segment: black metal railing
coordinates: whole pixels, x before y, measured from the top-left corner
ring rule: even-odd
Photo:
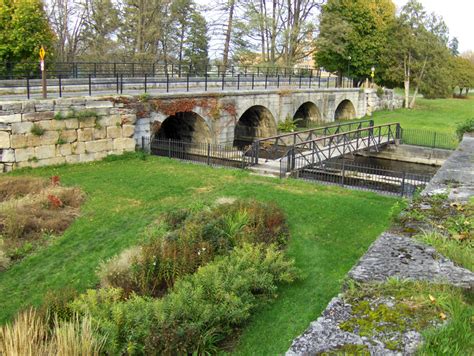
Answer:
[[[314,142],[316,139],[329,136],[374,126],[374,120],[361,120],[357,121],[341,122],[337,124],[329,125],[322,127],[315,127],[310,129],[293,132],[260,139],[254,141],[248,151],[248,155],[252,157],[252,164],[258,164],[260,158],[271,159],[276,159],[280,158],[286,154],[289,146],[299,145],[306,142]]]
[[[178,140],[166,139],[156,139],[150,140],[142,138],[142,149],[151,153],[151,154],[191,162],[195,162],[212,166],[224,166],[238,168],[244,168],[249,165],[250,160],[242,154],[242,151],[232,146],[207,143],[187,142]]]
[[[418,129],[403,128],[401,132],[401,142],[405,144],[427,147],[433,148],[450,149],[455,149],[459,142],[458,138],[454,134],[438,133],[440,132]]]
[[[363,165],[352,162],[346,162],[343,160],[338,162],[327,161],[320,165],[309,166],[294,172],[293,177],[309,181],[316,181],[320,183],[336,185],[352,188],[372,191],[395,195],[410,197],[418,190],[423,188],[430,180],[433,176],[424,174],[415,174],[404,171],[400,171],[390,170],[378,167]]]
[[[176,62],[91,62],[78,61],[74,62],[46,62],[46,67],[49,78],[56,78],[60,76],[64,79],[71,78],[87,78],[91,75],[95,78],[105,78],[114,77],[118,74],[127,77],[142,77],[146,75],[152,77],[157,76],[184,77],[188,75],[192,77],[205,75],[221,77],[223,74],[234,77],[240,75],[245,77],[254,75],[258,77],[266,75],[285,78],[292,76],[296,78],[300,77],[318,77],[321,73],[321,68],[308,68],[277,66],[230,64],[226,66],[219,64],[204,63]],[[0,64],[0,79],[24,79],[28,77],[32,79],[41,79],[41,74],[39,62],[24,62],[20,63],[4,62]]]
[[[309,166],[320,165],[334,157],[338,157],[364,149],[377,148],[383,145],[396,142],[400,137],[401,128],[399,123],[391,123],[387,124],[371,126],[321,137],[295,144],[288,148],[287,151],[280,160],[280,175],[283,176],[287,173],[304,169]]]
[[[193,70],[194,66],[187,66],[129,63],[64,63],[53,65],[47,73],[47,90],[49,95],[53,97],[61,97],[65,95],[89,95],[158,93],[174,91],[185,92],[200,90],[207,91],[242,90],[292,88],[306,89],[321,88],[353,88],[353,81],[349,78],[340,78],[335,74],[315,69],[285,68],[277,67],[250,67],[232,66],[228,68],[208,65],[201,70]],[[40,73],[35,70],[22,70],[18,73],[12,73],[4,68],[0,72],[0,94],[26,96],[28,99],[32,97],[41,97],[41,90],[42,86]]]

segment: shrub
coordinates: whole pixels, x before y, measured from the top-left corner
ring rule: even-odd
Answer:
[[[280,122],[279,122],[277,127],[279,131],[284,132],[294,132],[298,127],[297,123],[303,120],[299,119],[294,119],[289,116],[287,116],[284,121]]]
[[[59,290],[49,290],[45,295],[43,302],[39,311],[39,315],[49,322],[50,326],[54,328],[54,324],[57,320],[66,321],[70,321],[74,319],[74,313],[69,304],[78,296],[78,291],[71,287],[66,287]]]
[[[41,136],[45,133],[45,129],[41,127],[41,126],[37,124],[33,124],[30,131],[33,135],[37,136]]]
[[[91,290],[77,298],[71,305],[74,310],[84,315],[89,315],[98,326],[101,335],[107,335],[106,351],[110,354],[137,353],[154,354],[182,354],[195,352],[200,354],[216,351],[218,341],[232,334],[235,329],[247,321],[257,307],[275,297],[279,283],[290,283],[299,276],[293,262],[285,259],[283,253],[273,246],[243,244],[242,248],[237,246],[228,256],[223,256],[198,269],[196,273],[184,277],[177,281],[170,293],[161,299],[154,299],[133,295],[124,301],[121,289]]]
[[[126,294],[130,294],[133,291],[138,289],[138,287],[134,275],[134,270],[130,267],[138,262],[141,254],[141,247],[133,247],[123,251],[118,255],[105,262],[101,263],[97,273],[99,278],[101,287],[105,288],[118,287],[122,288]]]
[[[472,119],[470,119],[458,124],[457,126],[456,133],[458,137],[459,140],[462,140],[464,134],[474,132],[474,118]]]
[[[170,294],[162,300],[162,306],[157,310],[162,313],[159,318],[160,322],[153,325],[152,332],[147,341],[147,350],[159,353],[200,353],[215,352],[218,342],[233,333],[234,329],[246,322],[257,307],[266,301],[275,297],[278,283],[290,283],[298,276],[292,262],[284,259],[283,253],[272,247],[245,244],[241,247],[237,247],[231,254],[201,268],[193,275],[184,278],[178,281]]]
[[[280,249],[286,245],[289,233],[283,211],[274,204],[251,201],[237,201],[230,204],[222,204],[210,209],[205,209],[192,214],[190,210],[178,210],[165,214],[163,220],[168,227],[174,229],[166,234],[159,230],[157,236],[152,237],[138,249],[131,254],[129,250],[109,261],[102,264],[98,273],[102,286],[120,288],[128,295],[134,292],[141,295],[160,296],[168,289],[173,286],[177,279],[194,272],[200,267],[211,261],[215,256],[228,254],[235,246],[239,246],[246,242],[255,243],[276,244]]]

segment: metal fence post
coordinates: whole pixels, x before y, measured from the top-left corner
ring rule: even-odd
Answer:
[[[186,75],[186,91],[189,92],[189,71]]]
[[[123,92],[123,74],[121,74],[120,77],[120,94],[124,93]]]
[[[144,90],[146,94],[147,92],[147,75],[145,72],[144,77]]]
[[[240,72],[237,76],[237,90],[240,90]]]
[[[342,173],[341,180],[341,184],[344,188],[345,182],[345,161],[343,157],[342,159]]]
[[[60,74],[58,77],[59,93],[59,97],[62,97],[62,78]]]
[[[254,89],[255,75],[256,74],[252,73],[252,91]]]
[[[404,195],[405,185],[406,173],[404,170],[402,176],[401,190],[400,194],[402,198]]]
[[[222,90],[224,90],[225,84],[225,74],[226,73],[222,74]]]
[[[267,89],[268,78],[268,74],[266,74],[265,77],[265,89]]]
[[[167,72],[166,77],[166,91],[168,94],[169,90],[169,75]]]
[[[437,132],[434,132],[433,139],[432,149],[433,148],[437,147],[436,146],[436,144]]]
[[[119,92],[119,76],[120,75],[116,74],[116,91],[118,95]]]
[[[311,71],[311,75],[309,77],[309,87],[311,90],[312,76],[312,69]]]
[[[29,75],[27,75],[26,80],[27,97],[27,99],[30,99],[30,80]]]
[[[302,83],[302,75],[300,75],[299,80],[299,89],[301,89]]]
[[[207,165],[210,165],[210,152],[211,146],[209,142],[207,145]]]
[[[277,88],[281,87],[280,86],[280,76],[278,73],[277,78]]]
[[[208,87],[207,70],[205,74],[204,73],[205,83],[205,91],[207,91]]]
[[[92,90],[91,85],[91,75],[89,72],[88,77],[88,84],[89,96],[91,96],[91,88]]]

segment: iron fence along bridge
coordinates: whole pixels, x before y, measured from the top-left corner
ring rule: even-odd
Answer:
[[[64,63],[55,65],[47,74],[47,91],[52,96],[61,97],[81,94],[91,96],[95,94],[99,95],[122,94],[138,95],[144,93],[156,93],[228,90],[241,90],[295,88],[301,89],[322,88],[353,88],[353,81],[349,78],[339,78],[336,74],[312,68],[264,67],[254,66],[233,66],[227,67],[207,65],[198,70],[196,66],[148,64],[136,64],[130,63],[123,69],[117,62],[112,68],[110,63],[76,63],[69,67]],[[0,68],[0,94],[9,95],[25,96],[29,99],[34,96],[40,97],[42,84],[39,72],[29,70],[10,73],[7,68]],[[78,66],[85,69],[78,72]]]

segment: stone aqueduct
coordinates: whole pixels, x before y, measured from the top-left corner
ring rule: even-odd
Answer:
[[[331,122],[337,119],[348,119],[364,117],[369,111],[366,93],[357,89],[334,89],[330,91],[309,90],[242,92],[228,92],[213,96],[206,94],[194,96],[194,102],[190,104],[188,95],[173,95],[159,100],[164,104],[164,109],[156,108],[137,121],[135,135],[138,144],[142,137],[165,139],[174,139],[188,141],[238,145],[246,144],[255,138],[272,136],[277,134],[277,124],[288,117],[297,120],[297,125],[306,126],[311,122]],[[176,101],[178,110],[184,107],[184,111],[169,110],[167,102]],[[209,98],[214,99],[213,108],[219,108],[219,114],[216,119],[214,109],[209,105]]]
[[[331,89],[313,90],[268,90],[211,92],[203,93],[172,93],[149,97],[138,96],[86,97],[5,102],[0,102],[0,171],[7,171],[17,168],[99,160],[110,154],[117,154],[132,150],[151,139],[172,139],[195,142],[233,145],[240,147],[259,137],[266,137],[277,134],[277,124],[288,117],[298,119],[298,123],[303,126],[309,122],[331,122],[337,119],[360,118],[379,108],[392,108],[401,106],[401,102],[395,98],[392,91],[387,91],[379,98],[374,90],[342,89]]]

